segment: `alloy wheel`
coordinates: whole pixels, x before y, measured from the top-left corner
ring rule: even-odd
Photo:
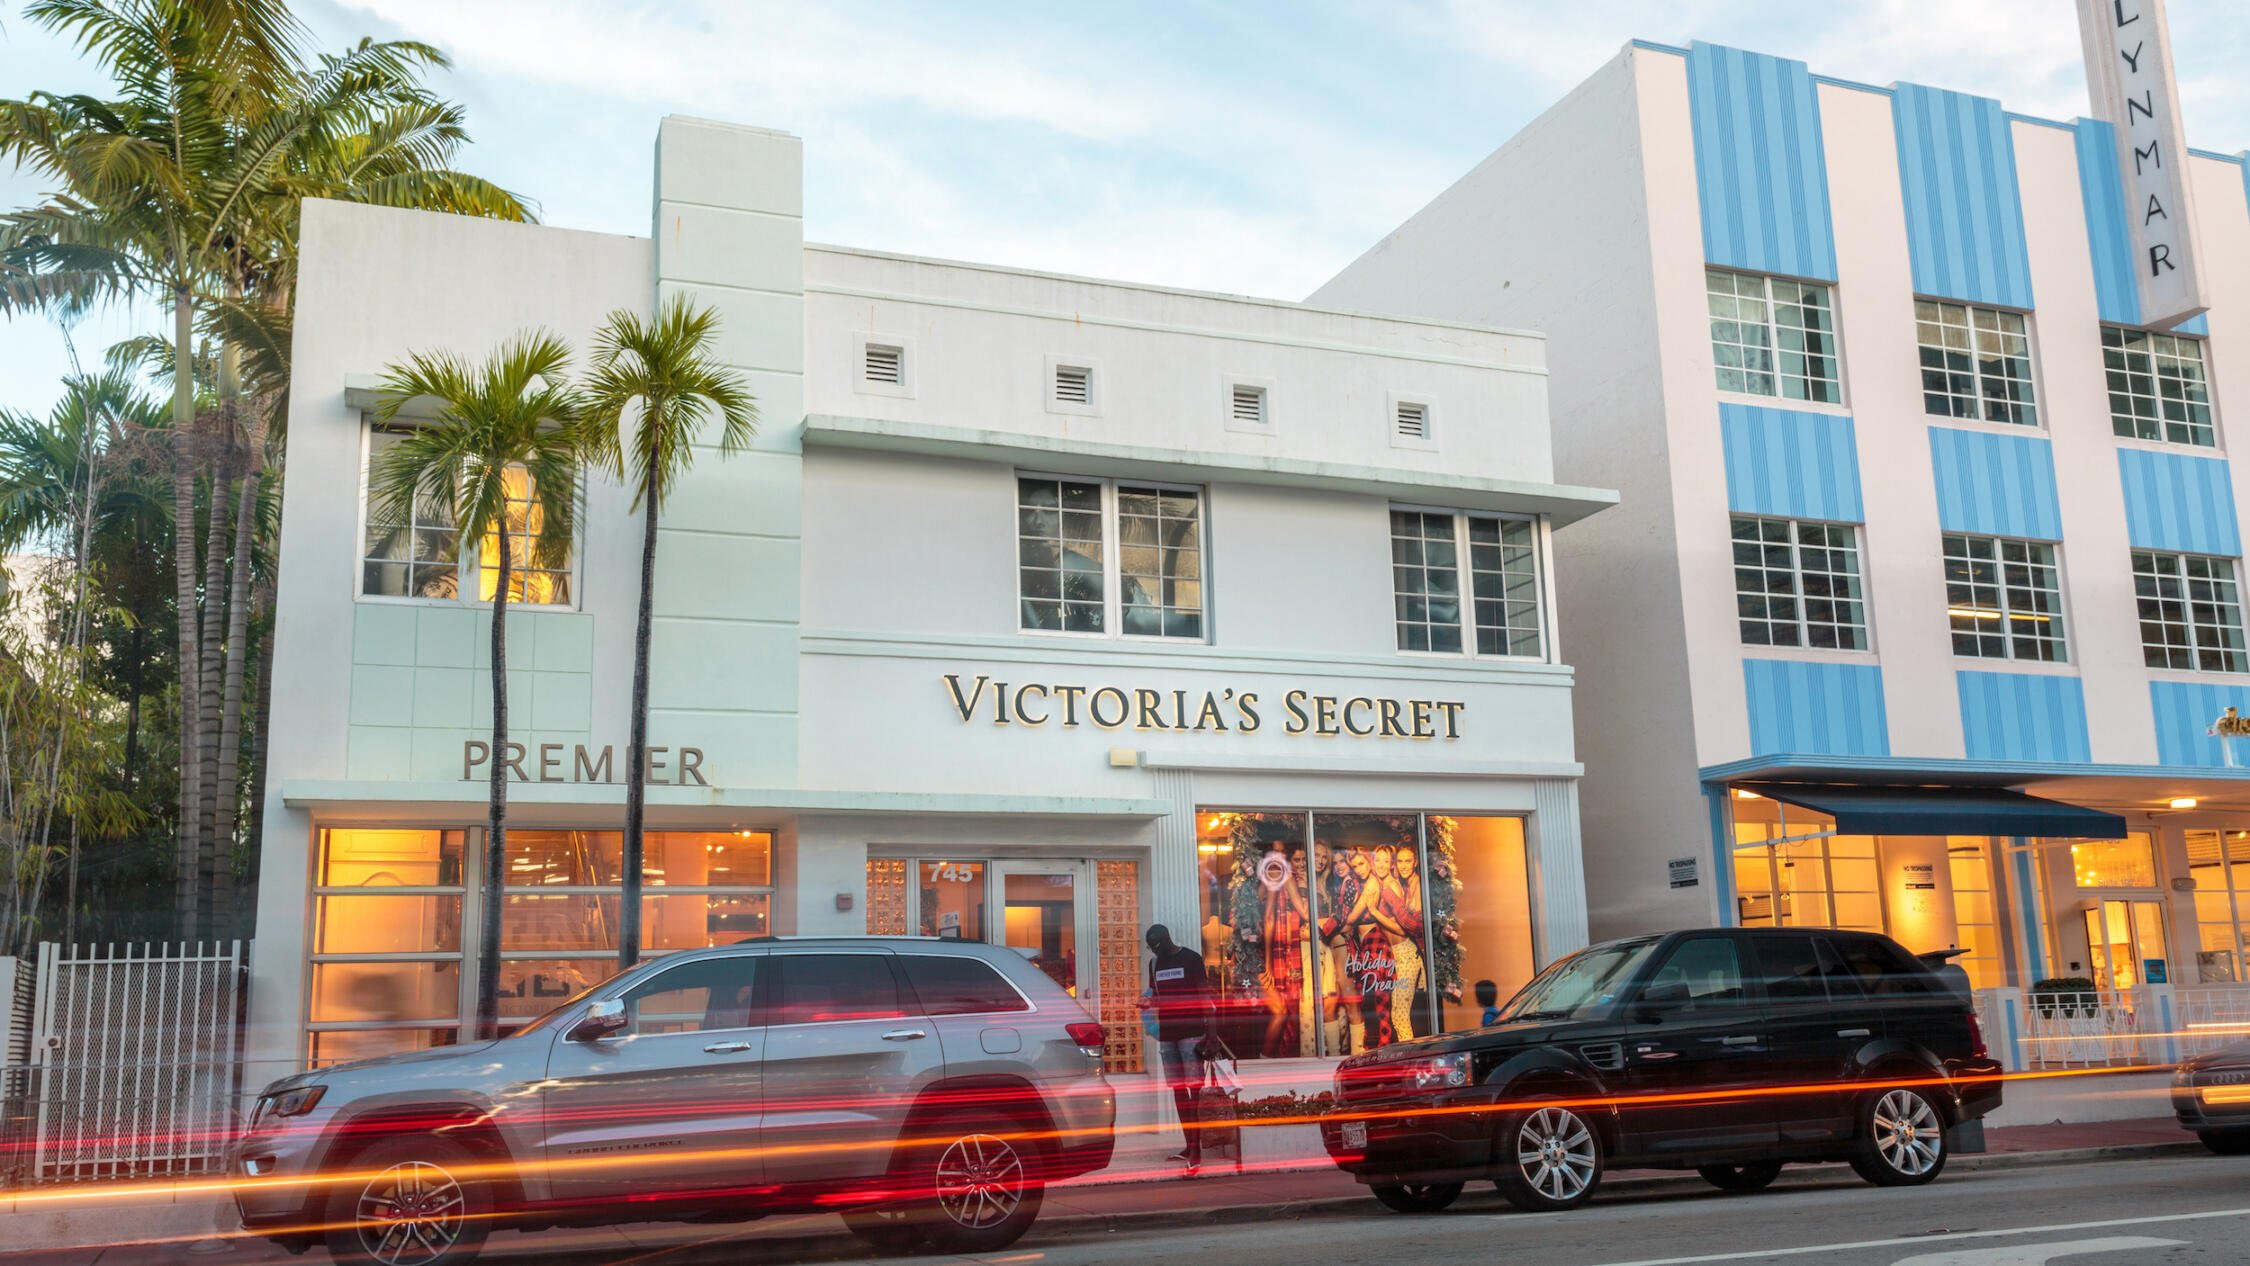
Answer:
[[[409,1161],[390,1166],[370,1180],[363,1189],[358,1202],[356,1231],[363,1250],[384,1266],[421,1266],[441,1260],[458,1242],[466,1219],[466,1199],[458,1181],[444,1169],[427,1162]]]
[[[1015,1148],[1003,1139],[980,1133],[957,1138],[942,1154],[936,1168],[937,1203],[954,1223],[967,1228],[986,1228],[1010,1218],[1021,1202],[1024,1184],[1024,1165]]]
[[[1549,1107],[1537,1110],[1525,1119],[1518,1132],[1518,1165],[1528,1185],[1540,1195],[1557,1202],[1569,1202],[1584,1192],[1594,1179],[1598,1161],[1597,1146],[1589,1128],[1577,1115],[1565,1108]]]
[[[1940,1160],[1943,1129],[1933,1109],[1924,1097],[1905,1090],[1892,1090],[1879,1101],[1872,1115],[1872,1133],[1877,1150],[1884,1162],[1901,1175],[1918,1176],[1931,1170]]]

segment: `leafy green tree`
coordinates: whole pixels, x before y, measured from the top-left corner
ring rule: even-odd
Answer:
[[[492,568],[490,639],[491,722],[488,831],[482,887],[482,932],[476,993],[477,1036],[496,1037],[506,828],[509,714],[505,631],[507,607],[524,580],[514,572],[517,543],[528,539],[533,566],[567,566],[575,530],[580,462],[579,400],[568,379],[570,349],[550,332],[526,331],[499,347],[475,367],[451,351],[416,353],[385,371],[377,417],[390,422],[411,406],[434,410],[435,417],[410,427],[376,461],[370,475],[375,514],[386,520],[411,523],[415,505],[446,507],[456,528],[452,550],[457,565],[467,542],[488,542],[481,565]]]
[[[714,443],[723,458],[747,449],[754,437],[758,417],[754,399],[741,378],[714,354],[717,314],[676,295],[661,306],[652,321],[626,308],[613,312],[595,336],[594,361],[585,386],[585,448],[592,460],[634,489],[633,508],[642,513],[642,542],[630,712],[619,951],[621,969],[632,966],[639,956],[652,605],[660,510],[680,478],[693,466],[696,440]],[[715,417],[715,435],[702,434]]]

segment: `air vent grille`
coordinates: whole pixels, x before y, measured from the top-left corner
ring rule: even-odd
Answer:
[[[864,375],[867,382],[895,386],[903,383],[903,349],[899,347],[869,344],[865,346]]]
[[[1395,426],[1396,434],[1399,438],[1417,440],[1427,439],[1429,435],[1428,405],[1420,402],[1401,401],[1396,403]]]
[[[1599,1070],[1610,1071],[1621,1069],[1624,1063],[1623,1051],[1621,1043],[1612,1042],[1582,1046],[1579,1052],[1589,1065]]]
[[[1262,387],[1237,385],[1231,391],[1231,418],[1236,424],[1262,426],[1266,424],[1266,392]]]
[[[1085,367],[1057,366],[1054,372],[1054,397],[1058,403],[1074,405],[1087,405],[1091,403],[1091,370]]]

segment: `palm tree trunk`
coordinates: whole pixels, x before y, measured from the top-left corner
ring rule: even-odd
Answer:
[[[255,690],[255,715],[251,728],[249,815],[246,830],[246,855],[249,865],[244,905],[254,911],[261,852],[271,706],[274,639],[272,582],[270,577],[254,588],[252,621],[257,647],[257,672]]]
[[[259,485],[256,448],[253,444],[241,485],[235,519],[218,752],[214,849],[222,859],[231,864],[239,826],[240,733],[244,702],[243,681],[248,649],[250,566],[253,547],[254,513]],[[233,867],[229,864],[220,871],[218,885],[212,890],[211,917],[215,934],[224,937],[231,932],[235,912]]]
[[[174,290],[173,509],[174,516],[179,750],[180,770],[175,882],[175,912],[179,936],[192,937],[198,910],[198,866],[201,852],[198,828],[200,822],[196,675],[200,654],[196,601],[194,428],[193,309],[189,288],[181,285]]]
[[[622,893],[620,919],[619,970],[630,969],[639,958],[642,924],[642,892],[646,785],[644,777],[647,746],[649,665],[650,661],[654,571],[658,539],[658,503],[654,462],[643,491],[644,525],[626,766],[626,814],[622,853]]]
[[[216,782],[221,759],[219,741],[223,656],[224,580],[228,516],[224,511],[230,486],[223,456],[212,468],[209,487],[197,687],[198,793],[200,854],[198,874],[200,921],[197,937],[215,934],[215,896],[223,875],[231,869],[230,840],[224,839],[220,823],[224,813],[218,801]]]
[[[498,1036],[498,978],[500,963],[506,843],[506,749],[508,730],[505,620],[511,574],[509,535],[504,507],[497,521],[498,564],[496,589],[492,602],[490,654],[492,709],[488,825],[482,885],[482,919],[477,970],[475,1013],[477,1038],[484,1041]]]

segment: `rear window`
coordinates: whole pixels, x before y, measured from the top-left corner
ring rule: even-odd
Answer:
[[[934,1016],[1028,1011],[1030,1006],[993,966],[976,959],[952,956],[905,954],[900,957],[908,980],[926,1014]]]
[[[1857,994],[1872,997],[1926,996],[1936,992],[1937,982],[1921,963],[1890,942],[1874,939],[1851,938],[1827,942],[1837,961],[1829,973],[1831,987],[1843,998]]]

